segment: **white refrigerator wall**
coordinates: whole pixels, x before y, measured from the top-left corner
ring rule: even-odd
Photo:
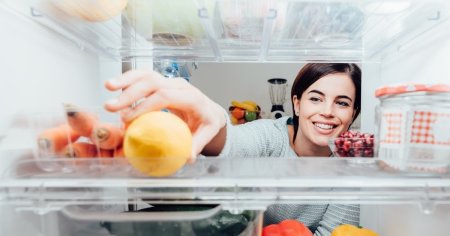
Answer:
[[[24,132],[20,128],[25,117],[19,114],[30,114],[34,112],[47,111],[57,107],[61,108],[62,102],[70,102],[85,106],[97,106],[102,101],[101,97],[99,77],[108,77],[112,70],[104,70],[109,72],[99,72],[102,67],[114,68],[108,63],[99,67],[99,61],[95,55],[82,51],[71,42],[67,41],[57,34],[38,24],[13,12],[0,8],[0,29],[1,33],[0,44],[0,64],[1,70],[0,81],[1,85],[0,102],[0,150],[3,154],[1,155],[0,168],[1,174],[5,172],[16,157],[13,150],[26,147],[30,144],[26,142]],[[59,223],[55,220],[50,228],[46,227],[39,215],[26,213],[19,213],[11,206],[0,206],[0,234],[29,235],[44,235],[39,231],[44,228],[53,229]],[[51,234],[51,230],[47,230],[47,235]],[[25,222],[28,227],[23,227]],[[7,134],[9,138],[4,138]]]
[[[0,30],[2,36],[0,40],[0,63],[2,73],[0,77],[1,84],[0,105],[1,109],[0,118],[0,150],[8,150],[28,148],[31,141],[20,128],[26,127],[26,120],[30,114],[37,112],[53,111],[62,108],[62,102],[72,103],[84,106],[99,106],[103,100],[101,90],[101,82],[98,78],[108,76],[104,72],[100,73],[100,68],[111,65],[105,64],[100,67],[98,57],[94,54],[83,51],[73,43],[65,39],[58,34],[39,24],[21,15],[0,7]],[[12,158],[3,157],[0,163],[0,171],[8,166]]]
[[[9,122],[12,114],[24,112],[44,110],[50,107],[60,106],[62,101],[71,102],[82,105],[90,105],[99,101],[99,85],[98,81],[99,73],[99,64],[96,56],[82,51],[72,43],[64,39],[50,30],[15,13],[0,8],[0,26],[1,34],[0,45],[1,85],[2,89],[0,103],[2,109],[0,123],[0,134],[4,131]]]
[[[394,55],[382,60],[382,64],[380,69],[381,73],[381,84],[389,84],[409,82],[423,83],[428,84],[437,83],[450,84],[450,78],[449,74],[450,62],[449,58],[450,52],[450,31],[446,30],[450,27],[450,21],[445,21],[440,25],[417,37],[414,44],[398,45],[399,51]]]
[[[450,31],[444,29],[450,28],[450,22],[447,21],[440,27],[431,30],[425,35],[417,37],[416,44],[409,46],[404,51],[400,50],[397,54],[383,60],[379,71],[381,85],[385,85],[412,82],[430,84],[437,83],[450,84],[450,78],[449,74],[450,62],[448,58],[450,54]],[[399,205],[367,206],[363,207],[361,211],[362,217],[360,222],[364,225],[370,225],[379,230],[380,235],[448,235],[450,228],[450,209],[449,205],[433,205],[426,207],[432,210],[430,214],[425,214],[423,207],[428,205],[426,201],[421,205]]]

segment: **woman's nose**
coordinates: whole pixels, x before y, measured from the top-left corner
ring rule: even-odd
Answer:
[[[324,103],[323,107],[322,108],[321,115],[325,117],[333,117],[334,115],[333,108],[333,104]]]

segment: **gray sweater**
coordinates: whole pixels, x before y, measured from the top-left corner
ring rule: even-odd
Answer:
[[[284,117],[276,120],[263,119],[251,122],[237,127],[227,123],[227,136],[225,145],[220,156],[241,157],[261,157],[265,156],[278,157],[298,157],[291,147],[288,134],[287,123],[288,117]],[[315,205],[279,204],[269,206],[264,215],[264,225],[277,223],[285,219],[296,219],[307,225],[313,232],[315,236],[329,236],[335,227],[342,224],[348,224],[359,225],[359,205],[347,205],[337,204]]]

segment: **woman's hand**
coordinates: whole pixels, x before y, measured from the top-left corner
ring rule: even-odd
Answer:
[[[185,121],[191,130],[193,137],[193,152],[191,156],[191,163],[195,158],[203,149],[218,133],[226,124],[225,110],[182,78],[166,78],[156,72],[145,70],[135,70],[124,73],[119,79],[110,80],[106,82],[105,86],[108,90],[113,91],[122,90],[122,93],[115,99],[106,102],[105,107],[108,111],[115,112],[120,111],[123,120],[127,123],[147,112],[164,109],[168,109]]]

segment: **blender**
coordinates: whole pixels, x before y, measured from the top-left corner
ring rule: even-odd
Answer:
[[[285,103],[286,93],[287,84],[287,80],[282,78],[272,78],[268,80],[269,86],[269,90],[270,98],[272,105],[270,117],[273,119],[277,119],[282,117],[286,114],[285,113],[283,105]]]

